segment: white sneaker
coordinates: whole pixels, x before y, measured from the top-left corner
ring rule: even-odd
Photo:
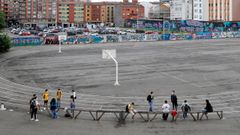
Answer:
[[[36,119],[34,120],[37,122],[40,120]]]
[[[33,118],[29,119],[32,121],[35,119]]]

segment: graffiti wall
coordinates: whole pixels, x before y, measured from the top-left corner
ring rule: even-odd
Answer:
[[[67,39],[62,43],[65,44],[73,44],[88,43],[99,43],[103,41],[103,37],[101,36],[87,36],[81,35],[83,36],[71,36],[67,37]]]
[[[171,31],[185,32],[189,32],[193,33],[198,32],[217,32],[232,31],[236,31],[240,30],[240,22],[207,22],[192,20],[182,20],[176,21],[172,20],[172,21],[167,20],[163,21],[155,20],[147,20],[141,19],[137,20],[132,19],[125,21],[125,27],[132,28],[136,28],[140,29],[149,30],[162,31],[164,28],[166,31],[173,32]]]
[[[42,41],[40,37],[15,37],[11,39],[13,46],[32,46],[41,45],[43,41]]]
[[[240,31],[233,31],[229,32],[205,32],[187,33],[183,33],[163,34],[139,34],[119,35],[115,35],[95,36],[73,36],[67,37],[67,39],[61,43],[66,45],[70,44],[77,44],[98,43],[102,43],[106,42],[109,43],[122,42],[143,41],[152,41],[173,40],[194,40],[209,39],[213,39],[234,38],[240,38]],[[15,46],[32,46],[44,44],[45,45],[58,44],[58,38],[54,37],[48,37],[43,40],[42,41],[40,37],[15,37],[17,38],[12,38],[12,44]]]

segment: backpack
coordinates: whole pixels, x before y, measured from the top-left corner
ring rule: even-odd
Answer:
[[[184,109],[185,112],[188,112],[190,110],[190,106],[187,104],[185,104],[183,109]]]
[[[36,107],[36,103],[35,99],[32,99],[31,102],[30,106],[31,108],[35,108]]]
[[[126,106],[126,112],[129,113],[128,103]]]
[[[151,102],[152,98],[151,99],[151,95],[148,95],[147,97],[147,101],[150,102]]]

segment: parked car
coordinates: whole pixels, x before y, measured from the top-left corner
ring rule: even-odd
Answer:
[[[72,31],[68,31],[67,34],[67,36],[76,36],[76,32]]]
[[[13,33],[14,34],[20,34],[18,33],[22,30],[20,28],[16,29]]]
[[[48,37],[52,37],[57,36],[55,34],[51,33],[44,33],[43,36],[44,38]]]
[[[145,33],[145,31],[143,30],[136,30],[136,33]]]
[[[30,31],[24,30],[24,29],[20,31],[18,35],[23,36],[27,36],[31,35]]]
[[[117,34],[120,35],[126,35],[128,33],[123,31],[118,31]]]
[[[34,30],[30,30],[30,33],[33,35],[38,35],[38,31]]]

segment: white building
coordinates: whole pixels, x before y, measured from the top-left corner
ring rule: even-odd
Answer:
[[[185,20],[192,19],[190,20],[208,21],[209,19],[209,9],[208,11],[209,0],[172,0],[171,5],[171,19],[174,20]]]
[[[193,19],[196,20],[203,21],[207,21],[209,20],[208,13],[209,15],[208,4],[208,0],[194,0],[193,3]]]
[[[172,0],[170,3],[171,8],[170,13],[170,19],[173,20],[184,20],[193,19],[193,0]]]

